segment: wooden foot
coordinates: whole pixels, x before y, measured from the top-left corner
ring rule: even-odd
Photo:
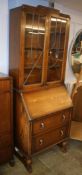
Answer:
[[[58,145],[60,148],[62,152],[66,153],[68,149],[68,141],[64,141],[59,144]]]
[[[31,156],[26,155],[26,156],[23,154],[19,152],[21,151],[16,151],[15,149],[15,154],[22,162],[30,174],[32,171],[32,160]]]
[[[24,158],[23,162],[24,160],[24,164],[26,168],[29,172],[30,174],[32,171],[32,161],[31,157],[27,157],[29,158]]]
[[[15,164],[15,161],[13,156],[12,159],[10,159],[9,163],[12,168]]]

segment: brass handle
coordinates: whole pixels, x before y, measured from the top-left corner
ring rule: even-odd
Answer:
[[[49,54],[52,54],[52,51],[50,49]]]
[[[42,122],[40,125],[41,128],[44,128],[45,126],[46,125]]]
[[[62,119],[63,118],[64,121],[66,119],[66,117],[63,113]]]
[[[65,135],[64,134],[64,131],[62,129],[60,132],[61,136]]]
[[[40,145],[43,145],[43,139],[40,139],[39,142]]]

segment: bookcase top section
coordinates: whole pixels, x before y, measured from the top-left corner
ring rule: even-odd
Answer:
[[[22,6],[10,10],[10,31],[9,56],[10,59],[9,64],[9,72],[12,77],[13,77],[14,81],[14,88],[16,88],[26,90],[32,89],[41,87],[46,83],[51,84],[63,83],[64,85],[65,71],[66,66],[67,50],[68,46],[69,30],[69,26],[70,22],[69,15],[63,14],[58,10],[47,7],[41,6],[40,5],[36,7],[26,5],[22,5]]]

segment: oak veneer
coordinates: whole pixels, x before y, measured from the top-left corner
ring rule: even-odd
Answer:
[[[55,144],[61,144],[66,151],[67,140],[69,139],[70,127],[72,111],[72,102],[68,94],[64,84],[65,70],[67,51],[69,32],[69,28],[70,16],[63,14],[61,14],[59,10],[53,9],[47,7],[39,6],[35,7],[24,5],[11,10],[10,11],[10,66],[9,64],[10,71],[10,75],[13,76],[14,82],[14,109],[15,131],[15,148],[16,152],[20,157],[23,161],[29,171],[33,170],[32,169],[32,156],[37,153]]]

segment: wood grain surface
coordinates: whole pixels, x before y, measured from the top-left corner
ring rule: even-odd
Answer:
[[[32,118],[37,118],[43,115],[47,115],[47,114],[59,111],[67,108],[72,107],[72,101],[68,94],[68,93],[65,87],[63,86],[59,86],[61,87],[58,87],[47,89],[40,91],[35,92],[27,94],[28,93],[24,93],[24,98],[25,102],[28,107],[29,112]]]

